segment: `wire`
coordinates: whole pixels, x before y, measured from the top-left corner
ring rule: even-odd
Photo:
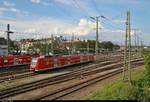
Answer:
[[[61,7],[56,4],[55,7],[58,8],[59,8],[60,11],[64,11],[68,13],[69,17],[72,18],[73,21],[77,21],[78,23],[78,20],[73,16],[72,16],[70,12],[67,12],[67,10]],[[57,10],[59,9],[55,9]],[[58,7],[56,7],[56,6],[57,6]],[[64,15],[64,12],[63,13]],[[76,25],[76,22],[75,23]]]
[[[108,26],[109,24],[112,28],[116,28],[116,26],[113,25],[117,25],[111,21],[112,22],[108,22],[111,20],[105,20],[105,24],[106,22]],[[121,29],[123,28],[118,27],[117,28],[117,29]],[[104,22],[103,21],[103,23],[104,23]],[[112,25],[112,23],[113,23],[113,24]]]
[[[92,0],[95,8],[97,12],[101,15],[101,11],[100,10],[97,6],[97,2],[96,4],[95,0]]]
[[[82,10],[83,11],[85,15],[84,14],[85,18],[89,18],[90,16],[90,14],[82,7],[80,5],[78,2],[79,1],[73,0],[73,2],[76,6],[76,8]],[[88,15],[88,16],[87,17],[87,15]]]

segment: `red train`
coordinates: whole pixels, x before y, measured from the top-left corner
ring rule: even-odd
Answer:
[[[78,64],[88,62],[94,61],[95,59],[93,54],[86,54],[82,55],[69,55],[53,56],[43,56],[35,58],[32,59],[30,67],[30,70],[33,70],[38,72],[39,71],[43,71],[51,69],[60,68],[67,66],[74,65],[74,64]]]
[[[35,58],[40,56],[38,55],[12,55],[8,56],[0,56],[0,68],[3,67],[9,67],[21,65],[27,65],[31,63],[32,58]]]

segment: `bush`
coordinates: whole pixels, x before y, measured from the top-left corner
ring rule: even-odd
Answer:
[[[131,92],[129,93],[131,97],[129,97],[129,99],[133,99],[142,100],[150,99],[150,95],[149,92],[150,94],[149,88],[150,90],[150,52],[148,51],[144,51],[143,54],[144,54],[145,66],[145,71],[143,76],[138,80],[132,83],[132,85]]]

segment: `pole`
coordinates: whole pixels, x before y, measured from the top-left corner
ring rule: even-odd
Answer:
[[[10,35],[10,31],[9,33],[10,29],[10,25],[8,23],[7,26],[7,51],[9,56],[9,51],[10,53],[9,49],[10,50],[9,46],[10,48],[9,44],[11,43],[9,43],[10,41],[9,37]]]
[[[131,32],[130,19],[130,12],[128,12],[128,14],[129,26],[128,25],[129,29],[128,27],[129,31],[129,68],[128,66],[129,70],[129,80],[131,83],[131,50],[132,52],[131,47]]]
[[[97,16],[96,19],[96,39],[95,52],[97,56],[98,54],[98,28],[99,24],[98,26],[98,20],[99,20]]]
[[[54,53],[54,49],[53,42],[54,44],[53,33],[51,36],[51,51],[53,55]]]
[[[89,53],[89,43],[87,39],[87,53]]]
[[[136,29],[134,29],[135,41],[135,51],[136,49],[136,44],[137,46],[136,42],[137,38],[136,40],[137,36],[136,38]]]
[[[74,54],[74,34],[72,32],[72,54]]]
[[[44,52],[46,56],[47,54],[47,45],[46,38],[43,39],[45,43],[45,51]]]
[[[106,18],[103,16],[97,16],[96,18],[92,17],[90,17],[96,21],[96,37],[95,50],[95,56],[96,58],[95,59],[97,60],[99,48],[98,49],[98,44],[99,40],[98,42],[99,38],[98,33],[99,33],[98,28],[99,30],[99,23],[98,25],[99,21],[99,17]]]
[[[137,48],[139,52],[139,35],[137,35],[137,45],[138,47]]]
[[[128,24],[128,14],[127,12],[126,25],[126,30],[125,39],[125,43],[124,56],[124,62],[123,75],[123,79],[124,81],[126,76],[125,69],[127,69],[127,45],[128,31],[128,26],[127,28]]]
[[[8,56],[10,53],[10,33],[14,33],[11,31],[10,30],[10,24],[7,24],[7,32],[6,30],[7,34],[7,48]]]

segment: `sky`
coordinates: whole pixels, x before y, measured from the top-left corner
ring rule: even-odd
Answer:
[[[83,40],[90,39],[94,40],[96,36],[95,26],[96,27],[95,21],[89,17],[94,17],[99,16],[99,36],[99,41],[111,41],[118,44],[123,45],[125,38],[125,33],[126,25],[125,27],[126,14],[129,10],[131,14],[131,29],[138,29],[136,32],[142,42],[147,45],[150,45],[150,25],[149,27],[150,22],[149,18],[150,18],[150,0],[0,0],[0,36],[6,37],[6,33],[4,32],[7,28],[7,24],[10,24],[10,29],[14,32],[11,36],[11,39],[17,40],[25,38],[36,38],[34,39],[42,38],[46,38],[51,37],[51,35],[57,36],[61,35],[67,38],[71,38],[72,34],[78,38]],[[135,32],[133,30],[131,31],[132,37],[132,44],[134,44],[134,36]],[[104,16],[105,18],[100,17],[100,16]]]

